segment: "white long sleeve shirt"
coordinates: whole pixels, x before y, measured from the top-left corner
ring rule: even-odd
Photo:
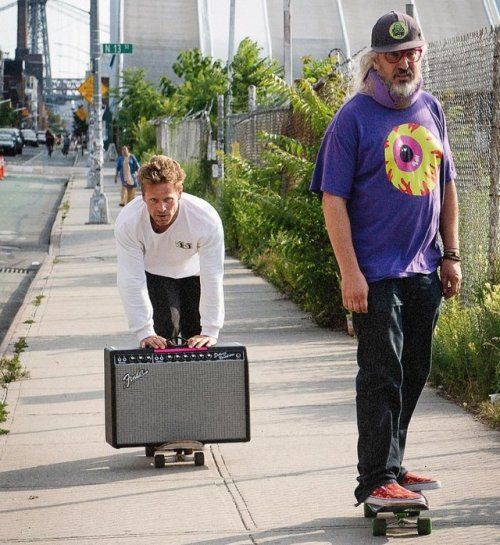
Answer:
[[[155,333],[153,322],[153,311],[147,288],[145,271],[157,275],[173,278],[181,278],[200,275],[201,295],[200,300],[201,334],[217,338],[224,319],[223,271],[224,265],[224,240],[222,222],[216,210],[207,202],[197,197],[183,192],[179,201],[179,211],[177,217],[164,233],[155,233],[152,227],[148,210],[141,196],[137,197],[120,212],[115,224],[115,233],[118,269],[117,276],[118,289],[125,309],[131,331],[136,335],[139,341]]]

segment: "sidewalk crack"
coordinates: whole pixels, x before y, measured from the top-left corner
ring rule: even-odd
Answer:
[[[226,464],[223,456],[218,445],[211,445],[210,450],[218,472],[223,481],[226,488],[233,502],[244,527],[249,532],[258,528],[255,521],[244,498],[232,476],[229,469]],[[252,535],[248,535],[252,542],[256,545],[256,543]]]

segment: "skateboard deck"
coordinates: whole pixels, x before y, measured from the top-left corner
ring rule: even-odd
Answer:
[[[386,536],[388,529],[416,529],[419,535],[429,535],[432,531],[432,522],[431,518],[425,517],[420,517],[421,512],[430,509],[427,500],[424,496],[425,504],[416,505],[414,504],[401,504],[390,506],[380,506],[367,503],[364,503],[364,515],[368,518],[373,518],[372,528],[374,536]]]

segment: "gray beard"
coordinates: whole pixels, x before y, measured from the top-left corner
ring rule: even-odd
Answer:
[[[417,90],[419,86],[419,82],[416,80],[410,82],[404,83],[395,83],[391,84],[389,90],[391,96],[395,99],[405,99],[411,97]]]

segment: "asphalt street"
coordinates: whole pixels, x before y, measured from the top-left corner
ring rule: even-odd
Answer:
[[[23,154],[6,158],[6,176],[0,183],[0,343],[23,300],[29,286],[41,262],[46,258],[49,246],[50,231],[75,159],[74,153],[64,157],[60,150],[55,150],[52,157],[48,157],[45,147],[28,147],[23,149]]]

